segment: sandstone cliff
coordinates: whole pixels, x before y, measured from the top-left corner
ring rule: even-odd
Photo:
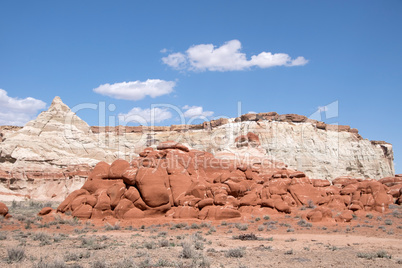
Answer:
[[[281,115],[274,113],[249,114],[233,119],[220,119],[196,125],[173,125],[169,127],[90,127],[70,110],[57,96],[49,109],[21,129],[9,127],[2,127],[3,138],[0,147],[0,199],[14,199],[18,195],[22,197],[64,199],[67,194],[81,187],[93,166],[100,161],[111,162],[119,157],[129,161],[146,147],[156,147],[160,142],[171,140],[182,143],[191,148],[208,151],[218,158],[234,158],[240,163],[250,158],[256,158],[286,163],[290,168],[302,171],[310,178],[332,180],[337,177],[347,175],[359,178],[369,178],[378,179],[394,175],[392,145],[384,142],[372,142],[361,137],[356,129],[345,126],[329,125],[295,114]]]
[[[291,168],[303,171],[311,178],[332,180],[337,177],[346,175],[358,178],[369,178],[378,179],[394,175],[393,156],[392,144],[384,142],[370,141],[361,137],[356,129],[340,125],[329,125],[297,115],[278,115],[274,113],[244,115],[240,118],[215,120],[199,125],[177,125],[169,127],[157,127],[153,130],[149,127],[124,127],[106,128],[92,127],[93,132],[103,141],[111,147],[118,149],[122,157],[138,152],[146,146],[154,146],[161,142],[168,140],[175,140],[195,149],[208,151],[218,157],[224,157],[233,152],[240,162],[244,157],[262,157],[286,163]],[[254,133],[257,141],[240,141],[236,139],[248,133]]]
[[[22,128],[13,133],[8,132],[0,147],[0,192],[3,200],[18,197],[48,198],[52,196],[61,199],[72,190],[81,187],[92,167],[101,160],[112,162],[116,154],[110,150],[99,148],[96,138],[88,125],[71,111],[69,107],[62,102],[60,98],[56,97],[47,111],[41,113],[36,119],[29,122]]]

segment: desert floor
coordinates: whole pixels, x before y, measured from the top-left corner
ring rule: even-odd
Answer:
[[[6,203],[13,217],[9,219],[0,218],[0,267],[180,267],[402,267],[402,206],[390,206],[389,213],[361,212],[349,223],[322,222],[318,223],[309,223],[298,216],[281,214],[273,215],[250,215],[237,219],[217,221],[183,220],[167,218],[144,219],[133,222],[122,222],[114,220],[107,222],[80,221],[69,216],[53,214],[42,217],[36,216],[41,208],[50,205],[54,208],[59,204],[30,201]]]

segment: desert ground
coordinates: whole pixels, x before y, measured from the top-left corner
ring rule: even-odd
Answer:
[[[220,221],[180,220],[169,218],[151,218],[132,221],[120,221],[113,219],[106,221],[79,220],[69,215],[52,213],[42,217],[37,215],[41,208],[48,206],[56,208],[58,203],[33,201],[7,202],[12,218],[8,219],[0,218],[0,267],[178,267],[349,267],[402,267],[402,206],[390,205],[389,211],[383,214],[371,211],[359,213],[350,223],[323,222],[311,223],[296,215],[277,214],[273,215],[247,215],[240,218]],[[311,209],[302,207],[299,211],[301,215]]]

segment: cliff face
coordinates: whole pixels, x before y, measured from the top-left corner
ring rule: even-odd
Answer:
[[[124,156],[134,153],[123,149],[143,148],[145,146],[156,145],[160,142],[168,140],[174,140],[185,144],[195,149],[211,152],[217,157],[224,157],[233,152],[240,163],[246,157],[257,157],[270,159],[285,163],[291,168],[305,172],[311,178],[332,180],[340,176],[350,176],[358,178],[371,178],[378,179],[394,175],[392,145],[385,142],[377,142],[364,139],[354,130],[346,126],[325,125],[321,122],[310,121],[300,122],[265,120],[249,121],[232,119],[221,125],[214,127],[208,126],[202,129],[181,128],[179,131],[168,129],[153,131],[144,128],[142,133],[138,128],[134,130],[129,128],[111,129],[95,129],[99,139],[116,148],[120,146],[120,153]],[[247,133],[254,133],[259,139],[258,144],[249,144],[236,141],[236,138]]]
[[[299,115],[279,115],[275,113],[249,114],[233,119],[219,119],[197,125],[175,125],[168,127],[116,127],[112,128],[98,127],[90,127],[70,110],[57,96],[48,111],[42,113],[34,120],[21,129],[6,128],[3,132],[3,140],[0,144],[0,199],[14,199],[16,194],[29,196],[35,198],[46,198],[53,197],[60,200],[73,190],[81,187],[91,168],[99,161],[105,161],[109,163],[118,158],[130,160],[146,147],[155,146],[164,141],[172,140],[185,144],[191,148],[211,152],[218,158],[234,158],[240,164],[248,158],[259,159],[261,165],[273,161],[286,163],[290,168],[302,171],[311,178],[332,180],[337,177],[346,175],[358,178],[370,178],[377,179],[394,175],[392,145],[384,142],[373,142],[362,138],[355,129],[345,126],[328,125]]]
[[[113,161],[115,153],[98,147],[96,139],[88,125],[71,111],[69,107],[62,102],[60,98],[56,97],[47,111],[41,113],[36,119],[29,122],[22,128],[13,133],[6,132],[5,138],[0,145],[0,195],[3,195],[2,199],[14,199],[16,193],[19,198],[31,197],[45,199],[51,197],[61,199],[72,190],[81,187],[93,165],[102,160]]]

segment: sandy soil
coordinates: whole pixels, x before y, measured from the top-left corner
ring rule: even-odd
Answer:
[[[402,267],[402,208],[394,205],[387,214],[381,214],[369,212],[360,214],[349,223],[310,223],[303,220],[298,216],[280,215],[249,215],[241,219],[211,222],[204,222],[197,220],[176,220],[168,218],[146,219],[133,222],[121,222],[115,221],[105,222],[77,221],[70,216],[50,215],[42,217],[36,216],[41,207],[49,204],[30,202],[12,202],[8,204],[13,219],[0,219],[0,267],[291,267]]]

